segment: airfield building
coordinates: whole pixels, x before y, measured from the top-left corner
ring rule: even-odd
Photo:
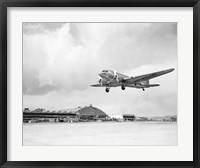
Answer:
[[[72,109],[68,109],[57,111],[44,111],[44,109],[37,109],[33,111],[27,110],[27,107],[23,112],[23,120],[25,123],[30,122],[77,122],[96,121],[105,121],[109,118],[107,114],[101,110],[91,105],[90,106],[74,108]]]
[[[123,116],[123,120],[126,121],[132,121],[136,120],[136,116],[133,114],[124,114]]]

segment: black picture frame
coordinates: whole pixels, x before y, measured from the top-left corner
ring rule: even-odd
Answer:
[[[200,126],[199,103],[199,95],[200,91],[199,87],[200,81],[199,75],[200,75],[200,11],[200,4],[199,0],[112,0],[46,0],[1,0],[0,3],[0,26],[0,34],[1,38],[0,49],[1,52],[0,57],[0,120],[0,163],[1,167],[90,167],[148,167],[179,167],[190,168],[199,167],[199,154],[200,150],[199,145],[200,135],[199,131]],[[193,161],[129,161],[123,162],[87,161],[78,161],[74,162],[70,161],[64,161],[60,162],[56,161],[48,162],[50,161],[29,161],[31,162],[23,161],[7,161],[7,123],[7,101],[7,67],[7,7],[193,7]]]

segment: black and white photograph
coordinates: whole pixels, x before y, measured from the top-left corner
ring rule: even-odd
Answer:
[[[22,26],[23,35],[22,39],[23,59],[23,112],[23,116],[22,121],[23,125],[23,146],[138,146],[178,146],[178,115],[177,110],[178,94],[178,77],[177,22],[171,22],[101,22],[24,22]]]

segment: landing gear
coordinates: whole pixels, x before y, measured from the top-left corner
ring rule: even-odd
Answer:
[[[144,90],[146,89],[142,88],[143,91],[146,91]]]
[[[106,87],[105,91],[108,93],[110,89],[107,87]]]
[[[125,90],[125,85],[122,85],[121,88],[123,90]]]

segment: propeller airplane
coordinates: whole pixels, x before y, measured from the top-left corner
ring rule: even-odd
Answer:
[[[100,77],[99,82],[98,84],[90,85],[93,87],[106,87],[105,91],[108,92],[109,92],[110,88],[113,87],[121,87],[122,90],[125,90],[126,87],[129,87],[141,89],[145,92],[145,88],[160,86],[159,84],[151,84],[150,85],[149,80],[157,77],[171,72],[174,71],[174,68],[173,68],[165,70],[156,72],[134,77],[128,76],[125,75],[112,70],[103,70],[98,74]]]

